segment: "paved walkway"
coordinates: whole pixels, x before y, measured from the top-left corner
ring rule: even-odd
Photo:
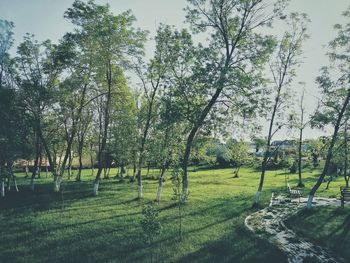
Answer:
[[[275,197],[272,195],[269,207],[258,211],[252,214],[245,219],[245,223],[246,227],[258,235],[267,239],[272,243],[278,246],[281,250],[285,252],[288,258],[288,262],[292,263],[313,262],[323,262],[342,263],[346,261],[332,254],[329,250],[316,245],[299,237],[291,230],[287,228],[283,222],[285,219],[295,213],[302,208],[306,206],[307,198],[301,198],[300,203],[298,199],[290,200],[284,196],[279,196]],[[335,199],[318,198],[314,198],[313,206],[328,205],[333,205],[340,206],[340,201]]]

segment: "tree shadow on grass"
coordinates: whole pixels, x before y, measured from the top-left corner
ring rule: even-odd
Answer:
[[[11,229],[4,230],[3,242],[0,246],[0,262],[21,262],[20,258],[24,258],[29,262],[147,262],[147,256],[153,248],[160,262],[276,262],[269,259],[273,258],[278,262],[285,262],[282,254],[275,248],[265,241],[258,239],[243,227],[243,221],[244,217],[254,211],[249,204],[254,196],[243,194],[225,198],[209,198],[205,200],[190,201],[186,206],[186,215],[183,221],[185,225],[183,242],[178,242],[176,234],[177,207],[175,202],[164,202],[159,207],[162,223],[165,227],[162,236],[149,247],[141,239],[140,215],[141,209],[141,203],[136,199],[128,199],[130,195],[121,196],[111,192],[116,189],[108,188],[97,197],[90,197],[90,191],[85,192],[92,184],[87,183],[80,186],[78,193],[74,193],[74,185],[68,184],[63,187],[63,201],[69,200],[71,207],[62,205],[61,192],[56,195],[52,193],[51,184],[42,185],[43,192],[39,190],[37,194],[21,192],[17,200],[7,200],[13,204],[6,207],[11,215],[5,216],[12,225]],[[26,199],[30,199],[25,203],[34,205],[34,209],[27,214],[22,208]],[[191,244],[194,239],[197,248],[193,249]],[[138,206],[128,206],[133,202],[137,202]],[[82,213],[71,214],[75,209]],[[145,199],[143,203],[154,202]],[[209,235],[215,234],[215,238]],[[6,223],[0,224],[5,227]],[[14,248],[14,244],[19,247]]]
[[[281,251],[274,247],[266,241],[256,237],[248,231],[242,226],[232,230],[232,232],[217,240],[207,242],[203,247],[196,251],[182,257],[178,262],[204,263],[215,262],[235,262],[239,263],[258,262],[280,263],[287,262],[287,258]]]

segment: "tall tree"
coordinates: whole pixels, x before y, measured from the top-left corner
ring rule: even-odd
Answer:
[[[164,93],[160,101],[158,107],[158,112],[159,118],[153,130],[152,139],[153,150],[151,153],[159,169],[158,186],[156,197],[156,201],[160,203],[164,182],[165,182],[166,172],[174,161],[180,157],[180,154],[183,149],[184,129],[184,121],[181,115],[176,110],[176,102],[169,93]]]
[[[155,106],[161,93],[166,91],[167,85],[167,72],[169,69],[169,56],[168,52],[171,39],[171,31],[169,26],[164,25],[160,25],[157,31],[156,39],[156,48],[154,56],[146,67],[137,67],[137,71],[142,83],[143,89],[142,93],[143,97],[140,112],[141,134],[140,139],[139,156],[137,173],[138,189],[138,198],[142,198],[142,167],[145,157],[145,152],[150,130],[154,124],[155,112]]]
[[[67,33],[61,41],[60,45],[58,47],[58,58],[65,67],[65,77],[59,86],[58,100],[60,112],[59,113],[59,118],[64,130],[66,145],[62,161],[59,168],[59,172],[56,177],[54,183],[54,187],[55,191],[59,191],[62,178],[68,161],[68,179],[70,179],[72,158],[73,144],[77,135],[80,122],[84,122],[86,120],[82,120],[83,111],[90,106],[93,85],[92,72],[92,52],[85,47],[85,38],[78,33]]]
[[[232,0],[217,0],[213,1],[199,0],[189,0],[190,5],[187,9],[187,19],[195,33],[201,33],[207,30],[210,34],[209,45],[205,48],[200,47],[201,51],[198,60],[196,73],[201,73],[196,76],[196,82],[200,84],[206,97],[205,101],[201,107],[197,109],[198,115],[193,123],[187,138],[186,146],[182,162],[182,168],[183,172],[182,181],[182,188],[183,200],[185,200],[188,193],[188,165],[192,145],[197,133],[202,126],[207,116],[219,99],[220,95],[231,93],[232,99],[237,91],[241,92],[242,87],[255,86],[252,78],[260,76],[254,73],[260,72],[263,65],[272,49],[274,42],[271,37],[263,36],[257,32],[259,28],[272,22],[273,18],[280,15],[286,1],[281,1],[274,5],[273,10],[267,10],[265,1],[261,0],[250,0],[246,1]]]
[[[298,148],[298,175],[299,179],[298,183],[298,187],[304,187],[304,184],[302,178],[302,153],[303,135],[304,129],[310,124],[311,120],[311,119],[306,120],[305,111],[304,99],[305,93],[305,89],[303,89],[300,100],[299,107],[300,110],[298,114],[292,115],[291,116],[291,124],[292,128],[296,128],[297,129],[299,133]]]
[[[46,131],[52,119],[56,117],[55,113],[55,103],[57,100],[56,94],[59,74],[62,70],[62,65],[56,59],[57,46],[53,45],[48,40],[41,43],[35,40],[33,35],[28,34],[24,37],[24,41],[19,46],[17,51],[16,64],[17,71],[16,84],[18,86],[23,108],[32,127],[37,138],[35,141],[36,155],[34,171],[36,172],[40,153],[40,143],[44,147],[50,166],[51,171],[56,177],[56,169],[52,154],[48,143],[49,135],[57,130],[57,124],[55,129],[50,128],[50,132]],[[33,171],[32,178],[32,182],[35,175]]]
[[[81,118],[78,125],[77,132],[77,150],[79,166],[76,178],[77,182],[81,182],[81,174],[83,167],[83,158],[84,148],[88,147],[87,142],[87,133],[89,128],[91,128],[92,116],[92,111],[88,110],[85,109],[82,114]]]
[[[348,122],[347,120],[344,126],[344,162],[343,173],[346,186],[347,187],[349,187],[349,182],[350,176],[348,172],[348,154],[349,148],[348,150],[349,145],[348,140]]]
[[[260,180],[257,192],[255,198],[255,204],[259,204],[260,197],[264,182],[266,168],[272,154],[271,147],[272,138],[284,124],[275,120],[283,113],[290,91],[289,87],[295,76],[295,68],[300,62],[299,57],[302,52],[302,44],[307,37],[306,31],[306,27],[308,20],[305,14],[292,13],[286,22],[290,27],[290,31],[285,32],[280,41],[274,54],[274,59],[269,63],[272,76],[272,93],[273,99],[270,104],[270,107],[266,107],[267,111],[272,113],[269,120],[269,127],[265,150],[262,162]]]
[[[10,57],[9,50],[13,43],[13,23],[5,20],[0,20],[0,124],[0,182],[1,184],[0,189],[1,197],[5,197],[5,179],[8,179],[8,189],[10,191],[11,181],[15,182],[15,187],[18,192],[16,179],[12,170],[14,162],[15,161],[20,158],[26,158],[30,155],[31,148],[29,144],[31,134],[27,120],[21,107],[21,101],[19,98],[18,90],[15,84],[16,73],[14,65],[14,59]]]
[[[330,42],[328,55],[332,66],[323,67],[321,73],[317,80],[323,96],[320,107],[313,118],[313,122],[320,125],[331,124],[334,128],[332,137],[329,145],[324,167],[320,176],[310,192],[308,197],[307,208],[311,208],[313,199],[316,192],[319,188],[328,172],[339,130],[346,122],[349,116],[349,105],[350,95],[349,80],[350,67],[349,63],[350,57],[350,23],[343,25],[338,24],[333,27],[337,31],[337,35],[334,40]],[[344,18],[348,20],[350,19],[350,8],[343,13]]]
[[[107,143],[110,121],[110,113],[112,101],[112,96],[117,93],[119,85],[123,85],[122,69],[129,65],[130,58],[134,58],[140,56],[143,51],[143,43],[145,39],[145,32],[134,29],[133,24],[135,17],[128,11],[118,15],[114,15],[110,10],[109,5],[98,5],[91,1],[86,3],[76,0],[71,8],[66,11],[65,15],[76,27],[79,34],[84,36],[86,48],[90,49],[94,55],[92,64],[94,65],[95,79],[99,94],[96,95],[101,97],[100,103],[103,103],[101,114],[101,137],[99,151],[97,156],[98,160],[98,169],[93,190],[94,195],[98,194],[99,183],[105,160]]]

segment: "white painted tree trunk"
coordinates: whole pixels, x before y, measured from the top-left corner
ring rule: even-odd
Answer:
[[[16,180],[15,176],[14,179],[13,178],[14,181],[14,185],[17,193],[18,192],[19,192],[18,186]]]
[[[72,179],[71,178],[71,166],[69,166],[68,171],[68,180]]]
[[[159,202],[160,202],[161,198],[161,195],[163,186],[163,182],[161,181],[158,187],[158,189],[156,197],[156,201]]]
[[[309,210],[312,206],[313,197],[315,197],[313,195],[309,195],[308,198],[307,207]]]
[[[61,181],[59,177],[57,176],[54,181],[54,192],[59,192],[60,190]]]
[[[141,199],[142,197],[142,184],[140,185],[138,185],[138,198]]]
[[[9,176],[8,181],[7,189],[8,187],[8,192],[10,192],[11,188],[11,180]]]
[[[5,183],[3,179],[1,181],[1,197],[5,197]]]
[[[30,187],[32,192],[34,192],[35,188],[34,179],[33,177],[31,180],[31,186]]]
[[[188,187],[182,187],[182,192],[180,197],[180,201],[183,203],[187,203],[186,202],[188,198]]]
[[[260,202],[261,190],[258,190],[255,196],[255,204],[258,204]]]
[[[93,191],[93,195],[96,196],[98,195],[99,182],[95,182],[94,184]]]

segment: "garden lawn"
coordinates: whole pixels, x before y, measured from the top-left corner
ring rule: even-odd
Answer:
[[[161,203],[155,205],[159,212],[162,229],[161,235],[148,247],[142,239],[142,230],[140,225],[142,206],[151,202],[156,198],[157,180],[153,179],[144,180],[144,199],[137,201],[137,184],[114,177],[101,181],[98,197],[92,196],[92,188],[93,178],[90,170],[83,170],[82,182],[78,183],[64,179],[60,193],[53,193],[52,178],[36,179],[36,192],[32,193],[29,186],[30,180],[24,178],[24,174],[18,174],[20,193],[11,192],[4,198],[0,200],[0,262],[150,262],[151,250],[153,255],[153,262],[286,262],[286,258],[277,248],[263,240],[257,238],[244,228],[244,218],[255,210],[252,205],[259,179],[259,172],[251,168],[241,168],[240,178],[232,178],[232,169],[199,169],[189,174],[189,200],[185,207],[185,214],[183,220],[183,239],[179,239],[178,231],[179,221],[179,211],[173,200],[173,186],[170,179],[166,180]],[[267,171],[262,198],[262,207],[267,205],[272,192],[285,192],[286,181],[285,171]],[[327,191],[320,191],[319,195],[335,197],[338,193],[339,185],[343,184],[342,178],[338,178]],[[318,171],[309,171],[304,174],[306,186],[305,195],[318,176]],[[297,175],[288,175],[291,186],[297,185]],[[157,171],[152,171],[155,178]],[[112,170],[111,176],[117,172]]]
[[[307,238],[317,244],[322,246],[327,247],[345,259],[345,262],[350,262],[350,253],[349,249],[350,241],[350,209],[348,205],[345,209],[338,207],[316,207],[311,210],[306,210],[300,211],[297,215],[293,216],[286,221],[286,225],[293,230],[299,235]]]

